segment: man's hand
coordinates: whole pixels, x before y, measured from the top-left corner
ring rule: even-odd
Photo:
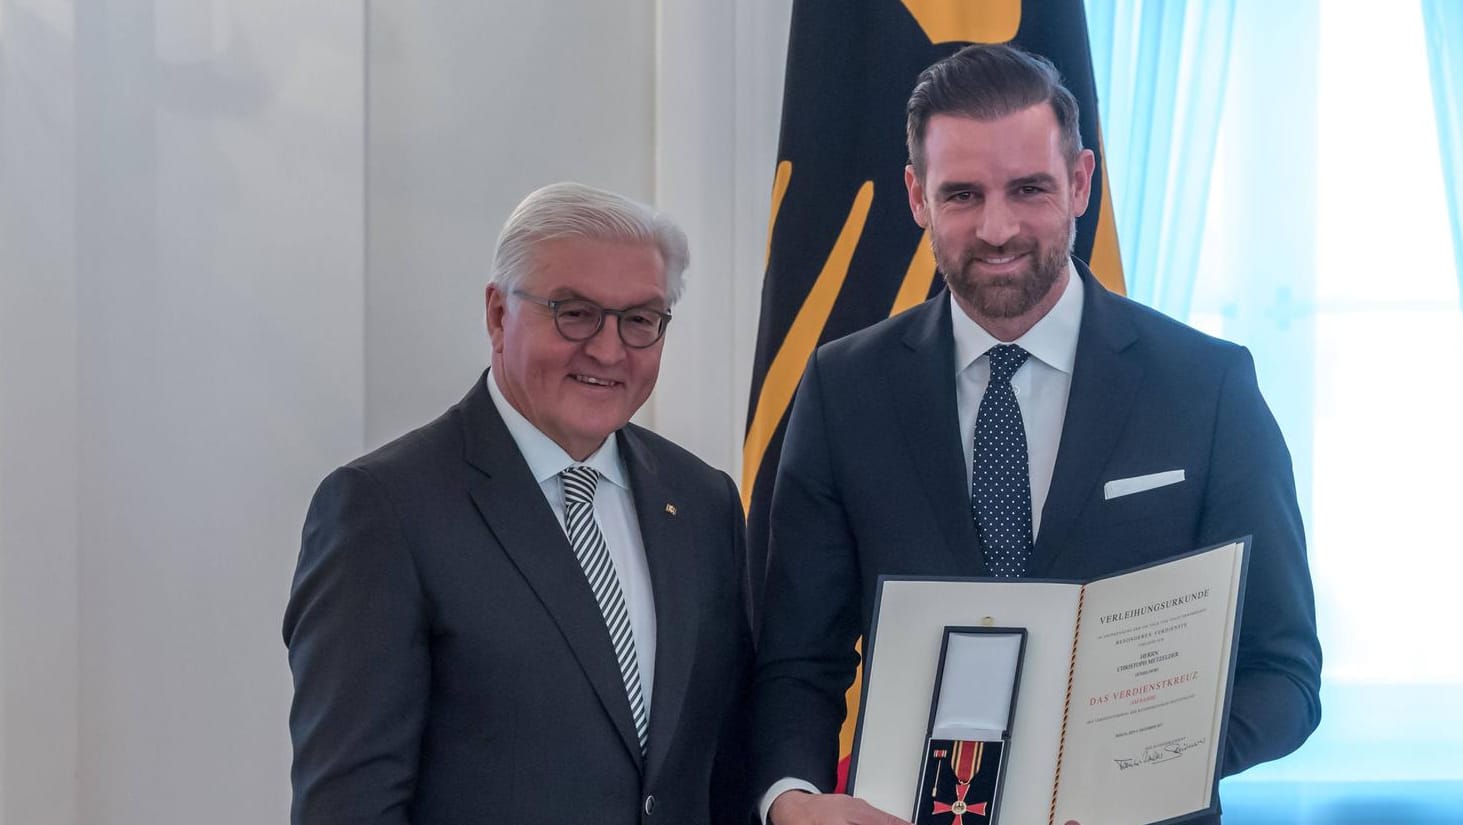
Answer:
[[[790,790],[779,795],[768,810],[769,825],[911,825],[905,821],[877,809],[862,800],[840,794],[812,794],[798,790]]]

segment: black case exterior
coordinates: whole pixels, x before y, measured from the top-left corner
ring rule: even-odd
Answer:
[[[916,825],[997,825],[999,814],[1000,789],[1005,777],[1004,764],[1009,748],[1027,636],[1025,628],[991,627],[947,627],[944,633],[926,730],[926,744],[915,807],[910,821]],[[938,739],[931,738],[945,675],[945,664],[951,635],[985,634],[1019,636],[1020,642],[1015,671],[1012,676],[1011,702],[1007,710],[1007,723],[998,740],[981,741]],[[955,764],[962,751],[975,754],[974,768],[967,783],[960,783]]]

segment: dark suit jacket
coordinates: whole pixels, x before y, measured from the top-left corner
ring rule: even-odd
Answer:
[[[283,630],[296,686],[290,721],[294,747],[292,820],[299,825],[393,823],[674,822],[745,821],[747,814],[743,712],[751,665],[741,504],[732,480],[664,439],[632,424],[617,434],[628,471],[650,574],[658,629],[647,755],[643,765],[626,694],[603,617],[562,529],[480,380],[462,401],[437,420],[332,473],[319,487],[310,508]]]
[[[1028,576],[1086,580],[1252,533],[1253,540],[1223,771],[1229,775],[1299,747],[1319,721],[1320,652],[1315,630],[1313,597],[1288,450],[1258,388],[1251,358],[1244,348],[1211,338],[1102,288],[1079,261],[1085,300],[1064,428]],[[987,576],[972,521],[964,458],[971,435],[958,432],[949,296],[944,292],[921,306],[819,349],[806,370],[789,423],[773,497],[767,594],[754,693],[754,750],[758,793],[781,777],[800,777],[828,790],[833,784],[844,696],[856,666],[855,637],[867,633],[878,575]],[[1182,468],[1183,483],[1104,501],[1103,482]]]

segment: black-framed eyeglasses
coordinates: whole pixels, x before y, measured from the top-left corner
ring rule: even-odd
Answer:
[[[596,335],[602,327],[606,314],[618,318],[618,334],[625,346],[637,349],[649,348],[662,338],[672,317],[670,313],[647,306],[613,309],[603,307],[594,302],[581,298],[547,299],[515,288],[513,295],[548,308],[552,313],[557,331],[564,339],[577,342],[588,340]]]

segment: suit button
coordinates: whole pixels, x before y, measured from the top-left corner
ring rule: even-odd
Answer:
[[[648,795],[644,801],[643,807],[644,813],[648,816],[653,814],[656,803],[655,797],[652,795]]]

